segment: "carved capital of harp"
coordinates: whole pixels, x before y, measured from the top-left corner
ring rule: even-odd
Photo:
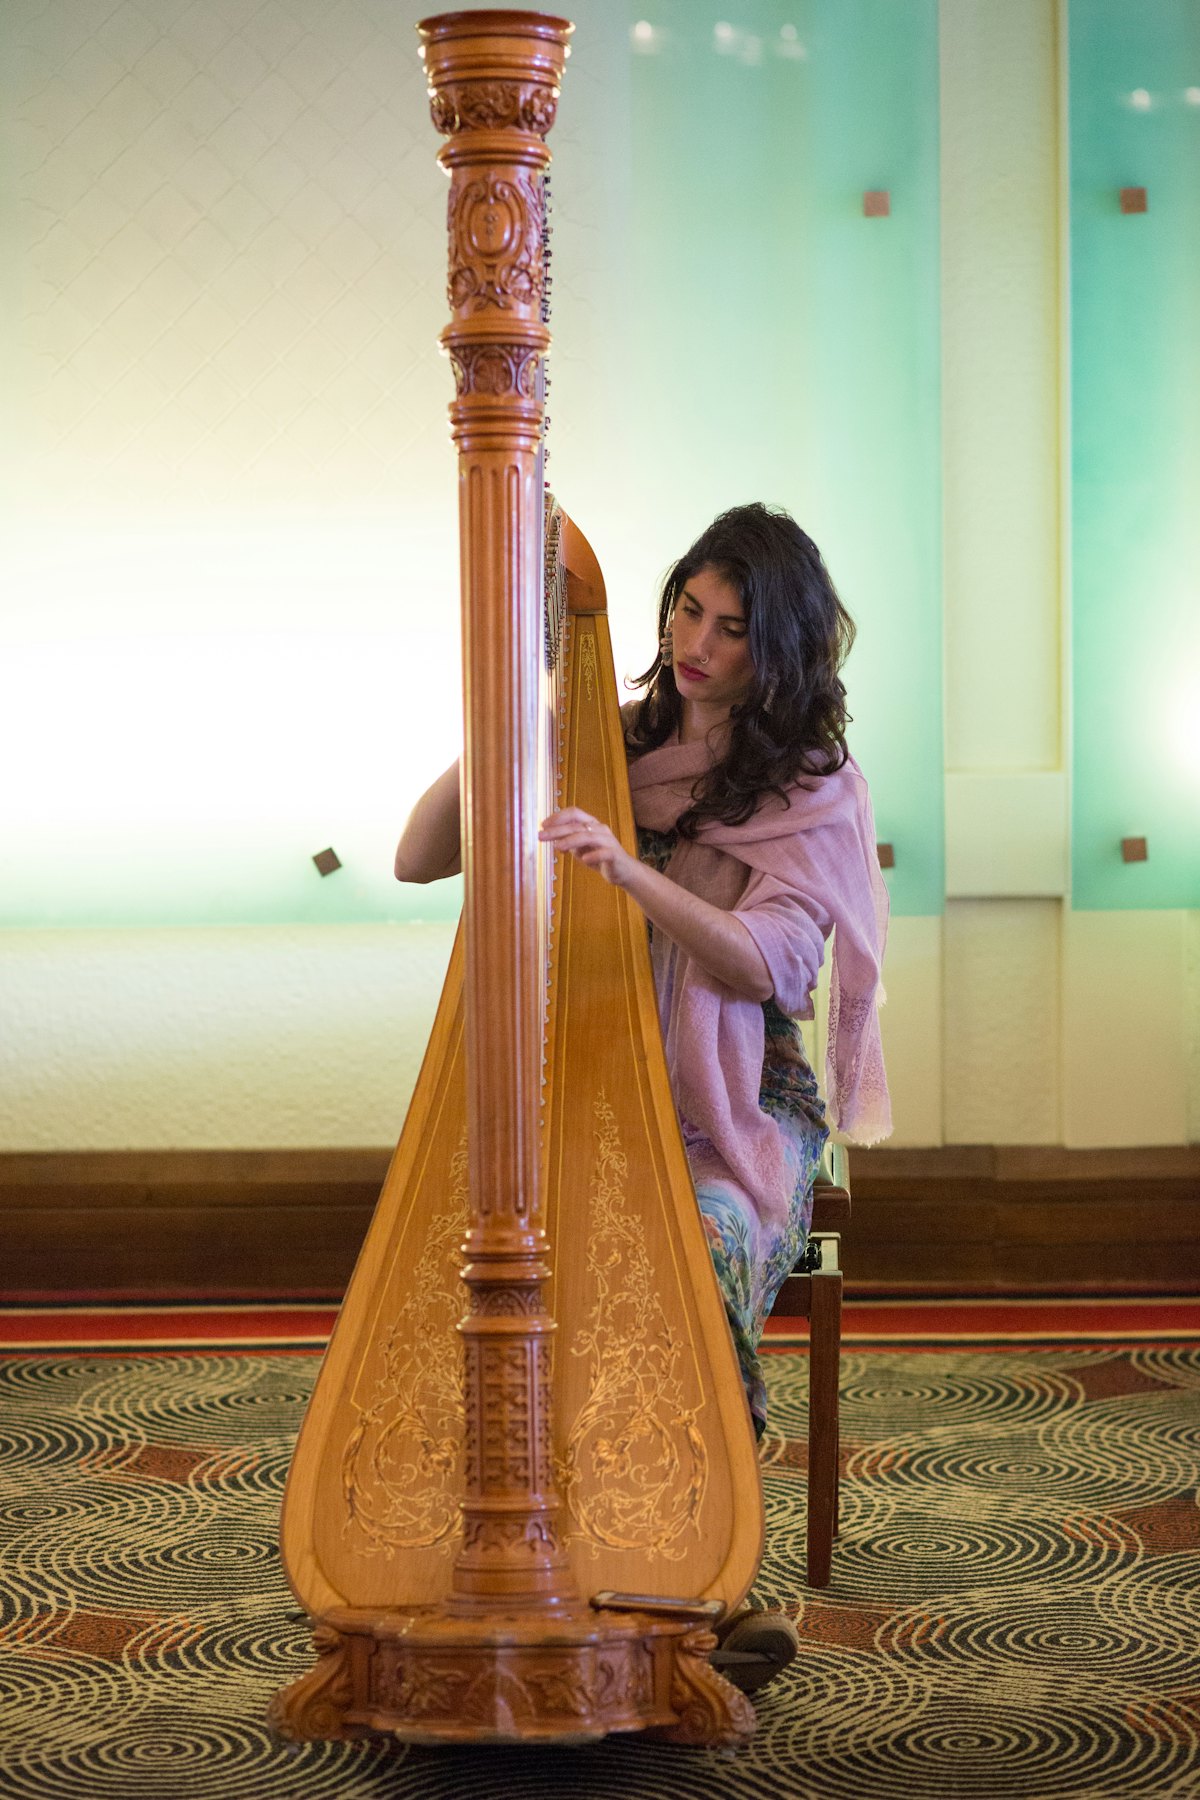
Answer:
[[[450,176],[448,300],[458,318],[491,311],[540,322],[544,289],[543,239],[544,199],[542,184],[550,154],[543,140],[554,122],[568,26],[558,19],[497,13],[495,29],[458,34],[452,27],[428,38],[424,49],[433,123],[448,139],[438,159]]]
[[[451,410],[451,433],[463,451],[514,448],[533,454],[540,443],[544,406],[540,367],[550,339],[546,324],[545,173],[550,155],[543,139],[554,120],[565,48],[563,21],[496,13],[494,30],[477,16],[469,33],[443,28],[426,41],[425,60],[434,123],[449,139],[438,156],[449,177],[447,298],[454,318],[440,338],[454,370],[457,400]]]
[[[430,105],[431,117],[436,129],[446,137],[461,132],[491,131],[519,126],[543,138],[553,126],[557,112],[558,90],[556,86],[487,80],[448,84],[433,94]]]
[[[541,347],[535,344],[457,341],[449,333],[445,342],[454,372],[457,397],[482,396],[497,399],[513,396],[532,402],[538,396],[536,387]]]
[[[549,15],[498,11],[489,19],[479,14],[451,14],[425,22],[423,47],[433,124],[442,135],[451,136],[512,130],[544,137],[554,123],[564,60],[564,46],[571,27],[566,20]]]
[[[545,405],[539,387],[539,372],[550,334],[540,322],[492,316],[468,317],[445,328],[439,340],[453,367],[456,395],[450,410],[451,435],[462,450],[479,449],[515,447],[533,456],[541,443]]]
[[[519,318],[540,315],[544,283],[542,236],[543,202],[539,173],[527,173],[515,161],[501,173],[459,167],[454,170],[448,214],[449,258],[447,297],[455,314],[468,316],[492,309]]]

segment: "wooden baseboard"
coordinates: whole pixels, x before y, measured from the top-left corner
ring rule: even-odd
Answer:
[[[1009,1293],[1200,1291],[1200,1145],[1111,1150],[1072,1150],[1059,1146],[952,1146],[938,1149],[857,1151],[851,1154],[852,1221],[843,1233],[843,1264],[858,1291],[911,1287],[932,1291]]]
[[[323,1149],[9,1154],[0,1156],[0,1283],[5,1292],[119,1291],[125,1294],[340,1294],[347,1283],[391,1158],[389,1149]]]
[[[347,1282],[388,1164],[388,1149],[344,1149],[0,1154],[0,1289],[9,1294],[99,1293],[338,1295]],[[842,1231],[842,1260],[849,1292],[908,1291],[980,1293],[1200,1291],[1200,1146],[1104,1151],[981,1146],[851,1153],[852,1218]]]

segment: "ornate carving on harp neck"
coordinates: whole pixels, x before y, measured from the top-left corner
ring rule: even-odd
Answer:
[[[589,630],[580,633],[579,646],[581,677],[585,687],[587,699],[592,701],[595,683],[597,679],[597,668],[595,642],[593,633]]]
[[[341,1482],[347,1512],[343,1532],[357,1531],[364,1549],[390,1555],[397,1549],[452,1544],[461,1527],[461,1481],[464,1422],[462,1346],[454,1327],[463,1310],[458,1249],[468,1225],[467,1144],[465,1130],[451,1165],[448,1204],[432,1218],[404,1300],[389,1331],[373,1393],[344,1449]]]
[[[586,1319],[574,1334],[569,1354],[588,1360],[587,1397],[571,1425],[555,1472],[578,1539],[615,1549],[635,1549],[673,1560],[683,1559],[698,1521],[708,1475],[708,1457],[697,1423],[698,1408],[685,1405],[680,1365],[685,1348],[669,1324],[656,1288],[642,1217],[626,1203],[627,1162],[613,1109],[602,1090],[593,1105],[595,1151],[589,1193],[588,1279],[594,1297]]]
[[[542,244],[542,200],[539,180],[523,174],[501,175],[490,173],[456,181],[451,192],[448,216],[449,246],[448,299],[453,310],[532,308],[540,302],[544,283]]]
[[[430,108],[433,125],[443,135],[450,136],[462,131],[522,128],[544,138],[555,122],[558,94],[555,88],[541,84],[484,81],[451,84],[440,88],[431,99]]]

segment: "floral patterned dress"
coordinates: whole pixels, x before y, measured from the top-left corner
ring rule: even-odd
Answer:
[[[732,1178],[709,1141],[683,1117],[679,1122],[708,1241],[756,1431],[761,1436],[766,1424],[766,1394],[758,1351],[766,1319],[781,1285],[804,1253],[811,1219],[813,1182],[828,1133],[817,1082],[806,1058],[799,1028],[772,1000],[764,1003],[765,1049],[759,1106],[779,1124],[793,1176],[792,1200],[786,1227],[781,1231],[764,1225],[745,1190]],[[677,830],[659,831],[638,828],[639,859],[664,873],[678,842]]]

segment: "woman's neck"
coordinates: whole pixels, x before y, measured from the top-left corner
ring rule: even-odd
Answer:
[[[730,726],[730,709],[728,705],[709,706],[699,701],[683,699],[679,730],[679,742],[683,745],[703,741],[708,742],[717,756],[721,754],[727,742]]]

